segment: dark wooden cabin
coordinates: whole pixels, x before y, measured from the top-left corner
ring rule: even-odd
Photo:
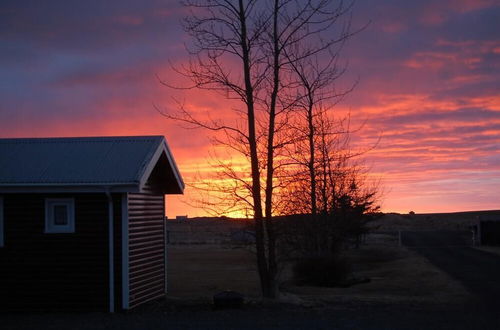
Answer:
[[[166,283],[165,194],[179,194],[183,192],[184,184],[168,146],[163,135],[137,137],[42,138],[24,139],[0,139],[0,310],[92,310],[107,311],[126,310],[164,295],[167,287]]]

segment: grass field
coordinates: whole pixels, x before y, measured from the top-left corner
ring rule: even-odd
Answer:
[[[314,304],[338,301],[422,302],[435,303],[459,303],[467,297],[467,292],[461,285],[433,266],[424,258],[411,251],[395,245],[372,244],[363,246],[358,250],[348,250],[345,254],[352,264],[355,276],[370,278],[370,282],[346,288],[326,288],[303,286],[295,286],[291,278],[290,271],[285,267],[280,279],[281,283],[282,301],[297,304]],[[168,255],[169,261],[168,282],[170,298],[198,302],[209,302],[214,294],[224,290],[233,290],[241,293],[251,300],[259,300],[260,290],[254,255],[246,249],[227,246],[199,245],[170,245]]]
[[[467,298],[467,291],[456,281],[432,265],[424,258],[412,251],[398,245],[397,232],[401,230],[467,230],[481,215],[500,216],[500,211],[471,212],[431,214],[406,214],[388,213],[371,224],[373,233],[367,237],[366,244],[357,250],[353,249],[345,251],[345,255],[351,263],[356,277],[369,278],[370,282],[346,288],[320,288],[294,285],[292,279],[289,265],[284,265],[280,277],[282,300],[300,304],[305,302],[309,303],[346,300],[357,301],[386,301],[459,302]],[[238,291],[251,299],[259,299],[260,293],[255,257],[249,249],[231,243],[231,237],[236,233],[247,229],[251,222],[246,220],[200,218],[178,221],[169,221],[171,240],[168,252],[168,285],[170,298],[209,302],[214,294],[224,290]]]
[[[389,214],[375,223],[377,227],[360,249],[345,250],[345,256],[350,260],[355,276],[371,278],[370,282],[346,288],[326,288],[306,286],[297,286],[291,281],[290,266],[285,265],[281,274],[281,295],[277,302],[261,299],[255,256],[248,248],[230,243],[232,234],[245,229],[249,221],[198,219],[179,222],[169,221],[172,241],[168,248],[168,294],[166,298],[143,305],[127,313],[108,314],[104,313],[30,313],[1,315],[1,329],[130,329],[221,329],[225,328],[240,329],[270,328],[275,329],[324,329],[328,328],[351,329],[468,329],[476,328],[498,329],[499,321],[496,310],[492,313],[481,305],[470,304],[471,296],[462,285],[435,267],[414,251],[399,246],[397,230],[423,230],[461,228],[474,221],[476,215],[467,214],[456,217],[452,215],[407,215]],[[235,290],[245,295],[248,303],[240,310],[218,310],[211,307],[212,295],[223,290]]]

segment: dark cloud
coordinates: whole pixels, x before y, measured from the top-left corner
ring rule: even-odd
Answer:
[[[11,1],[6,3],[3,10],[0,14],[1,21],[0,36],[3,39],[30,41],[40,47],[52,47],[60,49],[89,50],[96,48],[107,48],[118,43],[134,43],[145,39],[150,40],[168,32],[168,29],[178,30],[178,22],[174,12],[178,10],[178,4],[173,1],[126,1],[101,1],[97,0],[83,1],[63,1],[65,0],[43,2],[36,1]]]
[[[434,32],[446,39],[454,41],[460,41],[473,40],[477,41],[498,40],[500,36],[500,5],[497,3],[496,5],[479,10],[472,11],[461,14],[458,13],[445,22],[445,24],[441,24]]]

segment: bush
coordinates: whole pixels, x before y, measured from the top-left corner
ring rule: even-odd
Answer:
[[[342,286],[347,280],[351,272],[350,266],[346,259],[334,256],[327,257],[315,257],[305,258],[296,262],[293,268],[293,272],[295,280],[298,285],[308,285],[329,287]]]

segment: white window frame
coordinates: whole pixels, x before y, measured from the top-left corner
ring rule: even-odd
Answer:
[[[75,215],[74,198],[45,198],[45,233],[75,233]],[[55,206],[60,206],[61,204],[67,207],[68,224],[64,225],[59,225],[55,224],[54,211],[53,211]]]
[[[4,209],[3,198],[4,197],[0,196],[0,247],[3,247],[4,245]]]

